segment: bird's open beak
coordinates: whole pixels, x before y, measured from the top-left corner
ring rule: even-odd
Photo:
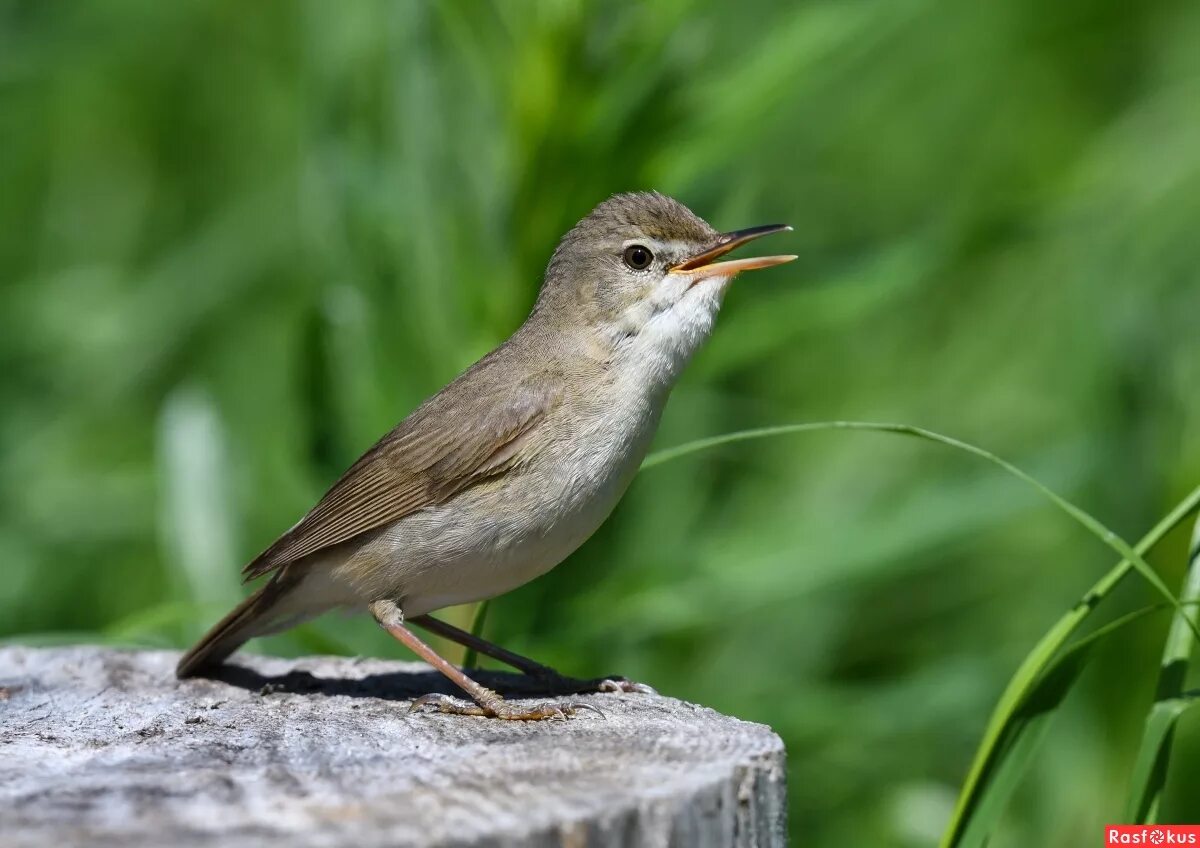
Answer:
[[[703,277],[722,276],[731,277],[743,271],[765,268],[786,263],[796,259],[796,255],[778,255],[730,260],[718,262],[714,260],[755,239],[770,234],[793,230],[789,225],[764,225],[722,234],[715,246],[671,268],[670,273],[685,274],[699,279]]]

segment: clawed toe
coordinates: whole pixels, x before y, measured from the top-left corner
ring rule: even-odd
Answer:
[[[490,714],[481,707],[473,703],[456,699],[440,693],[430,693],[415,699],[410,706],[409,713],[420,711],[425,707],[433,707],[434,711],[447,714],[475,716],[489,716]]]
[[[600,680],[596,685],[596,691],[614,693],[630,693],[652,695],[658,695],[657,691],[651,686],[621,677],[613,677]]]
[[[574,717],[579,710],[589,710],[603,718],[607,718],[601,710],[590,704],[580,702],[568,703],[550,702],[528,706],[524,706],[503,702],[492,707],[489,714],[498,719],[520,721],[560,720],[564,721]]]
[[[534,675],[548,693],[563,695],[572,694],[605,693],[657,695],[657,691],[648,685],[630,680],[624,677],[616,675],[602,678],[586,679],[578,679],[551,672],[545,675]]]
[[[607,720],[607,716],[604,712],[594,705],[582,702],[578,702],[569,705],[573,714],[577,710],[588,710],[594,712],[603,719]]]
[[[481,705],[456,699],[439,693],[423,695],[414,700],[409,711],[418,711],[425,707],[431,707],[434,711],[445,714],[494,718],[502,720],[520,721],[565,720],[574,717],[578,710],[589,710],[606,719],[605,713],[593,705],[581,702],[569,703],[557,703],[551,702],[526,706],[513,704],[501,699],[485,705]]]

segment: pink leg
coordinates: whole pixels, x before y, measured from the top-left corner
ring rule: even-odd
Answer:
[[[404,625],[402,612],[393,601],[378,601],[370,605],[370,611],[383,628],[422,659],[444,675],[470,696],[474,704],[462,704],[449,697],[437,694],[423,696],[413,703],[413,710],[431,704],[441,712],[461,715],[482,716],[511,720],[531,721],[557,718],[564,719],[573,715],[577,709],[596,709],[588,704],[539,704],[524,708],[511,705],[497,693],[473,680],[439,655]]]

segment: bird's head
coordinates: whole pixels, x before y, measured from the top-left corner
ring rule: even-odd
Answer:
[[[672,380],[710,332],[727,285],[740,272],[782,264],[797,258],[790,255],[721,260],[730,251],[760,236],[792,229],[784,225],[768,225],[721,233],[673,198],[654,192],[617,194],[596,207],[562,238],[550,262],[536,312],[553,314],[554,320],[590,330],[601,346],[610,347],[612,360],[631,359],[642,363],[666,381]]]

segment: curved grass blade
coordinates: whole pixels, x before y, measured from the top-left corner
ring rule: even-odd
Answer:
[[[1170,748],[1173,741],[1177,721],[1184,712],[1200,703],[1200,692],[1188,692],[1175,697],[1156,700],[1147,717],[1141,745],[1135,766],[1127,817],[1132,823],[1154,823],[1157,819],[1159,806],[1168,771]]]
[[[1152,614],[1170,609],[1167,604],[1161,603],[1141,608],[1119,617],[1073,643],[1050,661],[1023,694],[1004,729],[989,771],[957,845],[975,847],[984,845],[1022,779],[1049,725],[1049,721],[1092,657],[1094,650],[1111,637]]]
[[[1159,804],[1166,781],[1170,755],[1177,720],[1186,710],[1197,702],[1197,695],[1183,691],[1195,644],[1192,633],[1178,614],[1172,620],[1166,641],[1157,684],[1155,701],[1147,717],[1134,769],[1126,815],[1129,822],[1146,823],[1157,821]],[[1189,551],[1189,558],[1181,599],[1185,603],[1200,599],[1200,518],[1194,526]]]
[[[746,430],[698,440],[652,454],[642,463],[643,470],[686,455],[730,443],[821,430],[859,430],[899,434],[923,439],[964,451],[996,465],[1032,487],[1133,565],[1145,580],[1176,609],[1180,610],[1179,601],[1157,574],[1127,542],[1084,510],[1062,497],[1033,477],[1011,463],[977,446],[926,429],[904,424],[850,421],[833,421],[794,424]],[[1200,628],[1188,616],[1182,616],[1194,633],[1200,638]]]
[[[958,846],[986,788],[985,777],[993,771],[1001,755],[1001,740],[1008,734],[1016,710],[1032,689],[1041,673],[1070,636],[1105,597],[1109,595],[1134,568],[1128,560],[1122,559],[1093,585],[1075,605],[1056,621],[1025,658],[1010,680],[992,713],[963,785],[953,814],[941,842],[941,847]],[[1200,504],[1200,486],[1198,486],[1136,544],[1136,549],[1143,555],[1152,549],[1172,530],[1185,520]]]
[[[1179,602],[1144,561],[1143,556],[1200,504],[1200,487],[1196,488],[1132,549],[1122,540],[1092,517],[1016,467],[982,449],[936,433],[907,425],[840,421],[797,424],[743,431],[699,440],[653,454],[642,464],[644,469],[699,451],[735,442],[818,430],[857,429],[896,433],[924,438],[964,450],[998,465],[1037,489],[1122,556],[1121,560],[1092,587],[1038,642],[1013,675],[993,712],[972,762],[941,844],[942,848],[951,848],[959,845],[986,789],[986,779],[1003,760],[1002,740],[1017,741],[1011,732],[1017,708],[1028,698],[1041,674],[1070,636],[1097,605],[1134,569],[1165,596],[1176,611],[1180,610]],[[1196,633],[1196,623],[1181,613],[1180,618],[1192,633]]]
[[[490,599],[478,603],[475,609],[470,628],[470,633],[477,638],[481,638],[489,609]],[[468,648],[464,654],[463,669],[476,669],[478,662],[478,653],[472,648]]]

